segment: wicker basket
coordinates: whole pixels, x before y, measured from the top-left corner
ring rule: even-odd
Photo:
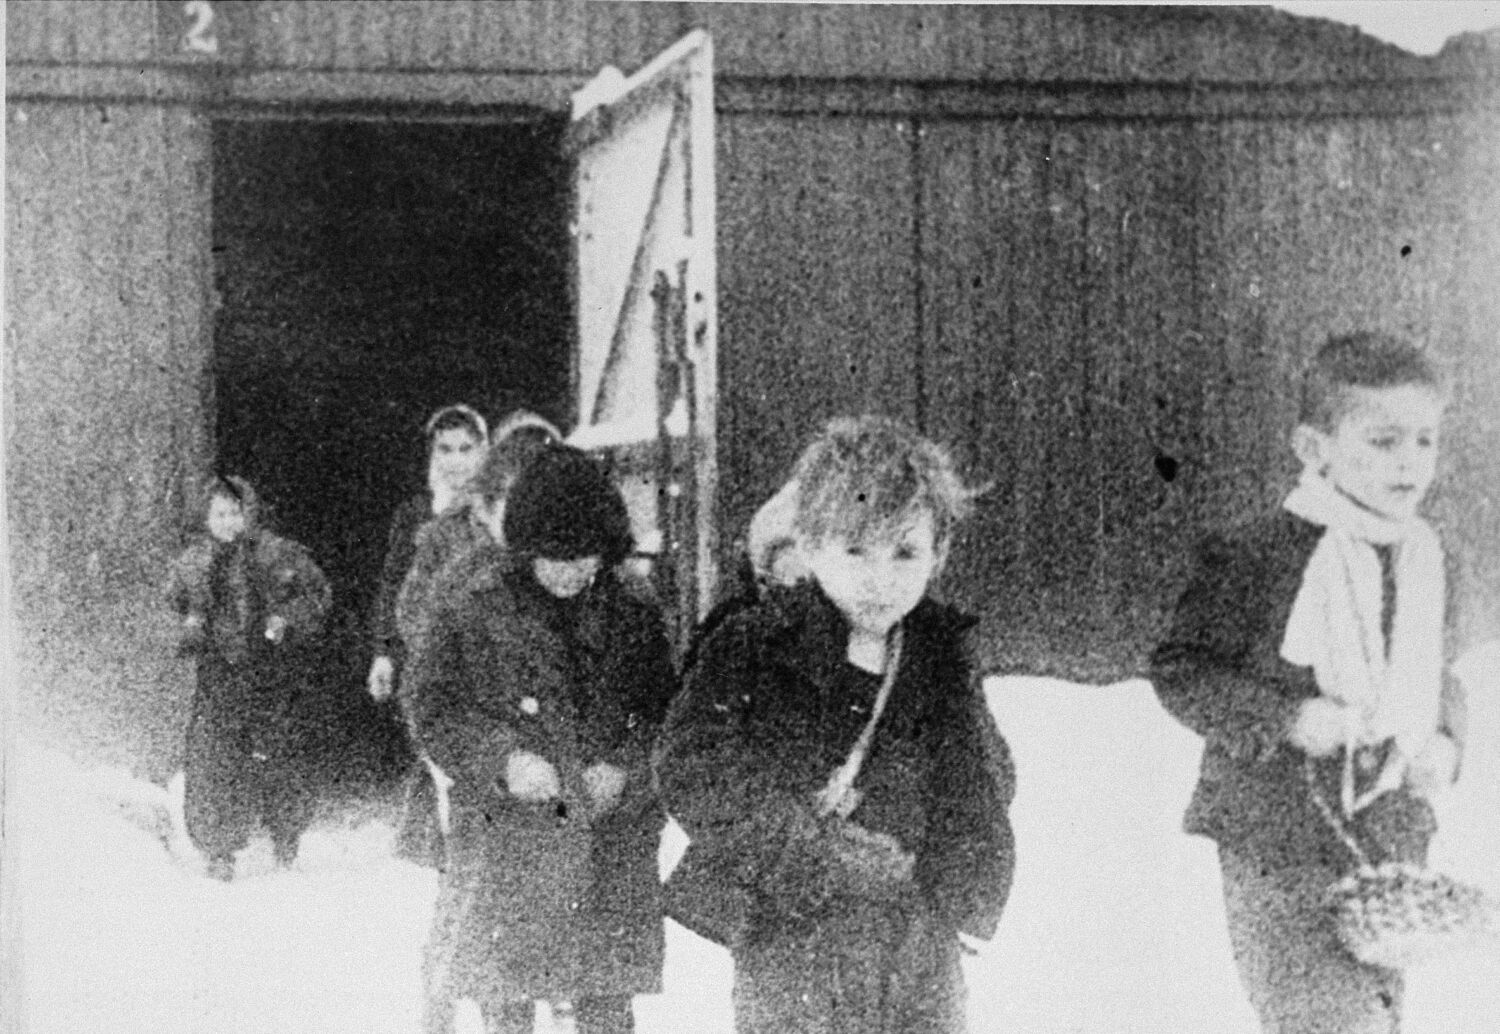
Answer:
[[[1358,870],[1329,887],[1327,901],[1334,914],[1341,940],[1353,956],[1369,965],[1399,970],[1451,953],[1480,948],[1500,948],[1500,902],[1479,888],[1420,864],[1387,862],[1375,865],[1349,830],[1346,817],[1334,811],[1318,790],[1311,763],[1307,765],[1307,779],[1319,810],[1355,858]]]
[[[1374,867],[1364,867],[1329,888],[1329,905],[1334,909],[1341,939],[1353,956],[1368,964],[1393,969],[1404,969],[1448,953],[1500,944],[1500,905],[1482,890],[1424,866],[1388,862]]]

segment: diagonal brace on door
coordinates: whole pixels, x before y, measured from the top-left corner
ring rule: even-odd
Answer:
[[[633,259],[629,279],[614,322],[610,345],[598,384],[598,388],[591,410],[590,423],[598,423],[603,419],[613,398],[610,389],[615,379],[614,374],[624,359],[627,334],[627,317],[639,301],[643,293],[649,289],[651,253],[648,246],[670,172],[674,149],[678,144],[686,118],[687,99],[678,91],[641,234]]]

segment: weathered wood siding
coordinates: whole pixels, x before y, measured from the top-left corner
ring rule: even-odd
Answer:
[[[137,720],[154,697],[179,691],[181,681],[161,668],[171,649],[158,615],[165,562],[180,545],[188,486],[209,463],[206,435],[209,294],[207,276],[208,200],[206,130],[191,110],[136,105],[19,103],[8,106],[6,133],[6,491],[12,590],[23,663],[48,669],[62,688],[46,705],[64,710],[77,704],[71,687],[108,676],[118,693],[98,702],[100,729],[120,723],[151,736]],[[109,642],[107,656],[89,646]]]
[[[1482,295],[1458,299],[1454,286],[1472,275],[1486,221],[1464,120],[1369,117],[1303,122],[1279,120],[932,123],[922,135],[924,315],[922,409],[928,428],[961,446],[971,467],[997,485],[982,504],[968,570],[955,571],[955,590],[986,609],[997,631],[1016,628],[1044,654],[1072,642],[1075,654],[1103,650],[1124,666],[1149,640],[1192,534],[1274,505],[1295,471],[1288,443],[1299,363],[1331,333],[1378,327],[1411,336],[1461,368],[1460,384],[1494,378],[1493,339],[1471,320]],[[1490,414],[1455,407],[1454,473],[1439,490],[1451,521],[1487,498],[1493,481],[1474,480],[1476,434],[1494,433]],[[1465,555],[1477,553],[1472,529],[1453,527]]]
[[[876,410],[915,420],[917,285],[911,266],[917,200],[910,123],[884,119],[806,119],[745,115],[721,120],[718,165],[720,172],[720,486],[727,539],[741,533],[755,507],[774,491],[806,438],[833,414]]]
[[[1478,40],[1420,59],[1344,27],[1260,9],[551,3],[219,3],[226,47],[216,64],[189,63],[170,53],[177,5],[133,2],[8,4],[9,95],[20,112],[47,98],[47,132],[11,123],[11,352],[27,435],[46,398],[87,413],[103,392],[117,392],[131,404],[68,426],[66,440],[95,443],[133,408],[200,426],[207,194],[152,188],[140,168],[186,169],[202,155],[196,111],[485,119],[565,105],[568,92],[606,62],[631,70],[695,24],[714,33],[719,76],[721,526],[728,543],[782,476],[806,435],[833,414],[872,408],[910,417],[954,445],[975,479],[994,481],[950,571],[948,591],[985,614],[991,662],[1104,677],[1130,671],[1153,633],[1190,537],[1274,501],[1287,479],[1291,376],[1302,357],[1329,333],[1375,325],[1424,339],[1458,371],[1454,417],[1435,509],[1470,571],[1500,575],[1499,462],[1492,415],[1500,406],[1495,328],[1500,325],[1496,43]],[[26,459],[12,471],[12,527],[25,576],[46,585],[63,515],[125,512],[128,541],[155,543],[175,518],[169,500],[137,512],[88,479],[63,489],[47,461]],[[189,444],[104,442],[108,470],[150,467],[149,498],[171,500],[165,484],[204,458],[188,431]],[[117,292],[154,276],[162,287],[124,314]],[[134,370],[170,342],[179,378]],[[122,331],[128,336],[96,380],[93,345]],[[79,236],[56,235],[30,212],[65,213]],[[170,314],[176,331],[148,338],[146,314]],[[62,468],[93,471],[67,447]]]
[[[159,568],[162,549],[175,542],[183,504],[179,481],[182,471],[199,470],[205,458],[203,372],[209,358],[204,323],[209,298],[203,254],[208,244],[206,136],[194,115],[180,109],[25,104],[7,112],[7,325],[11,416],[7,430],[7,470],[17,591],[24,596],[59,594],[64,586],[104,575],[100,588],[128,584]]]
[[[401,71],[566,72],[590,75],[602,64],[637,67],[695,25],[715,34],[718,68],[727,77],[972,82],[1366,82],[1429,75],[1430,63],[1363,36],[1354,28],[1268,10],[1217,7],[1134,9],[1020,5],[901,5],[571,2],[486,0],[215,0],[216,24],[235,66],[258,69]],[[75,65],[149,63],[190,21],[179,4],[137,0],[27,0],[7,5],[7,55],[12,62]],[[1308,44],[1315,31],[1321,46]]]

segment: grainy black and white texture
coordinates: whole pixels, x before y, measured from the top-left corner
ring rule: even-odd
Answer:
[[[1289,484],[1294,371],[1327,335],[1370,326],[1424,341],[1452,373],[1442,472],[1428,509],[1459,569],[1459,635],[1478,648],[1500,623],[1500,346],[1500,40],[1477,32],[1421,58],[1342,26],[1265,9],[424,2],[125,3],[7,4],[5,487],[15,729],[90,768],[105,764],[163,784],[180,766],[193,670],[173,653],[175,620],[161,598],[167,566],[192,532],[195,485],[214,467],[231,467],[264,488],[278,529],[309,548],[335,588],[324,659],[309,680],[317,778],[333,823],[406,767],[401,729],[361,691],[369,661],[365,622],[392,509],[422,485],[421,419],[460,397],[495,417],[520,404],[567,424],[570,410],[569,162],[562,145],[569,93],[607,63],[634,70],[694,26],[712,33],[716,54],[719,365],[717,522],[727,551],[813,430],[833,415],[881,410],[949,443],[972,480],[993,483],[955,547],[943,594],[979,617],[983,671],[1070,681],[1000,681],[990,695],[1019,766],[1017,885],[992,953],[972,964],[974,1031],[1195,1029],[1197,998],[1228,1028],[1245,1005],[1229,971],[1214,869],[1176,829],[1198,750],[1135,683],[1202,532],[1269,508]],[[210,925],[243,925],[245,940],[218,942],[219,1031],[300,1024],[247,992],[234,967],[311,935],[294,920],[320,901],[354,918],[337,944],[386,945],[355,963],[304,963],[301,1029],[403,1029],[402,1006],[362,1012],[338,993],[335,971],[405,973],[410,897],[373,933],[371,896],[327,881],[345,855],[313,845],[298,873],[191,899]],[[26,903],[33,1029],[84,1029],[116,995],[59,997],[44,988],[73,921],[159,945],[160,966],[96,949],[103,988],[192,987],[164,919],[187,906],[162,894],[113,894],[144,927],[57,894]],[[709,956],[678,956],[670,942],[660,1029],[709,1029],[725,1020]],[[76,865],[93,866],[103,845],[40,805],[16,820]],[[163,1030],[184,1013],[113,1008],[112,1027]],[[213,15],[218,55],[185,56],[179,44],[205,11]],[[380,869],[389,901],[423,888]],[[28,855],[27,879],[60,869],[46,852]],[[1070,900],[1097,905],[1086,937]],[[1165,982],[1154,948],[1186,967]],[[127,863],[92,886],[122,891]],[[407,976],[372,981],[399,999]]]

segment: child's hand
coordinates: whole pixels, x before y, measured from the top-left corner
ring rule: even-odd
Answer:
[[[526,751],[516,751],[509,755],[506,766],[506,782],[508,792],[517,799],[532,803],[541,803],[561,797],[561,785],[555,767],[543,757]]]
[[[278,644],[284,640],[287,627],[287,622],[285,618],[279,615],[274,615],[267,620],[264,636],[268,641]]]
[[[1289,734],[1289,739],[1292,744],[1313,757],[1325,757],[1334,753],[1347,742],[1349,725],[1352,716],[1346,706],[1326,697],[1319,696],[1303,701]]]
[[[585,787],[596,814],[606,813],[618,804],[627,783],[627,775],[625,771],[613,765],[601,762],[587,768],[583,773]]]
[[[1452,738],[1440,733],[1433,736],[1422,750],[1410,761],[1406,777],[1408,785],[1418,794],[1430,800],[1452,785],[1456,778],[1458,765],[1458,750]]]

